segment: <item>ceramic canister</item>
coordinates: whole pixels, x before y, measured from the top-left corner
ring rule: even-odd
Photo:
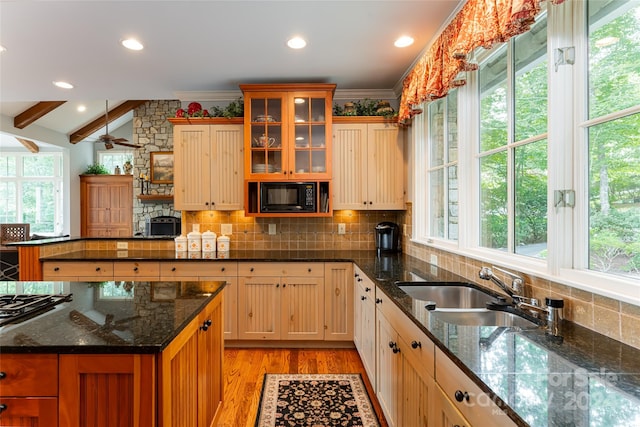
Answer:
[[[205,252],[215,252],[216,250],[216,237],[217,237],[216,233],[209,230],[203,233],[202,234],[202,251]]]
[[[182,235],[178,236],[174,239],[175,243],[175,248],[176,252],[185,252],[187,251],[187,247],[188,241],[186,236]]]
[[[223,235],[217,238],[217,251],[220,252],[228,252],[230,249],[230,238],[227,236]]]
[[[188,244],[188,251],[193,252],[200,252],[201,250],[202,236],[200,232],[196,231],[192,231],[187,234]]]
[[[230,258],[229,251],[218,251],[217,254],[216,258],[219,259],[228,259]]]

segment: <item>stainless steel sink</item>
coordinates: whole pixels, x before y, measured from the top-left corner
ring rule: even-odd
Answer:
[[[435,303],[436,308],[458,308],[462,309],[473,308],[485,308],[488,302],[495,301],[492,296],[478,289],[463,285],[435,284],[431,282],[397,282],[399,288],[414,299],[433,302]]]
[[[431,315],[443,322],[464,326],[495,326],[518,327],[524,329],[533,329],[538,327],[537,324],[515,314],[507,312],[484,309],[466,310],[446,310],[440,310],[432,311]]]

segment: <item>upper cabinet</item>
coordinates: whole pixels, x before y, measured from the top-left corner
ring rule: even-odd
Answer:
[[[212,124],[184,125],[174,125],[174,193],[176,210],[198,211],[203,210],[243,210],[243,124]],[[213,123],[213,119],[203,119]]]
[[[80,175],[81,225],[81,237],[131,237],[133,233],[133,175]]]
[[[244,94],[245,112],[244,128],[245,154],[245,180],[269,181],[302,180],[331,180],[331,136],[332,102],[335,84],[289,84],[261,85],[249,84],[240,86]]]
[[[404,202],[405,192],[404,131],[395,123],[378,118],[368,118],[362,117],[352,118],[342,117],[333,126],[333,174],[334,180],[333,209],[372,210],[405,210]]]

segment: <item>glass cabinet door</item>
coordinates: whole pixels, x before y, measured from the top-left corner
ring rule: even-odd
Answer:
[[[324,174],[327,172],[326,137],[326,97],[302,96],[293,96],[293,107],[294,115],[293,119],[294,127],[293,162],[291,169],[293,173],[297,175],[304,174]]]
[[[283,150],[283,99],[279,97],[272,98],[266,97],[264,98],[253,98],[250,100],[251,128],[250,134],[251,142],[250,146],[251,153],[250,160],[251,174],[282,174],[285,163],[285,158]]]

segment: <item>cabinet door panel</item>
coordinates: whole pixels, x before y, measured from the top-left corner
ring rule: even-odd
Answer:
[[[7,375],[1,380],[0,395],[5,396],[57,396],[58,392],[58,356],[54,354],[50,355],[45,354],[41,355],[5,354],[0,355],[0,371]]]
[[[281,339],[300,340],[324,340],[324,280],[320,278],[313,278],[283,277],[282,282],[282,298],[281,302],[282,328]]]
[[[353,301],[354,296],[353,275],[353,263],[325,263],[325,270],[325,340],[340,341],[353,341],[354,324]]]
[[[223,380],[222,375],[223,369],[222,360],[224,348],[221,326],[222,320],[222,306],[218,297],[213,303],[209,304],[205,312],[199,315],[200,325],[211,322],[207,329],[202,328],[197,332],[198,338],[198,356],[197,360],[198,382],[198,427],[209,427],[213,425],[221,407],[223,395]],[[191,424],[181,424],[185,426]]]
[[[374,203],[369,207],[377,210],[390,209],[404,209],[404,175],[403,142],[397,125],[387,124],[369,125],[367,142],[368,146],[368,164],[367,181],[369,184],[368,199]]]
[[[209,139],[210,135],[208,125],[190,125],[188,126],[175,126],[174,131],[174,201],[176,210],[204,210],[209,208],[211,189],[210,185],[211,181],[210,169],[211,164]]]
[[[253,277],[249,278],[240,278],[238,290],[238,339],[256,339],[260,340],[279,339],[281,334],[280,325],[281,320],[280,311],[280,277]]]
[[[358,210],[365,209],[368,198],[366,176],[367,167],[366,163],[367,159],[366,150],[367,124],[333,124],[334,141],[333,148],[333,163],[334,195],[333,205],[334,209],[353,209]]]
[[[378,309],[376,322],[377,344],[377,367],[376,378],[377,382],[376,395],[390,426],[401,426],[398,424],[399,410],[399,396],[401,384],[401,360],[399,354],[393,350],[398,344],[398,338],[392,326],[382,313]]]
[[[244,173],[243,156],[243,125],[220,125],[211,127],[211,136],[212,175],[212,209],[221,210],[242,210],[244,201],[243,192]]]

